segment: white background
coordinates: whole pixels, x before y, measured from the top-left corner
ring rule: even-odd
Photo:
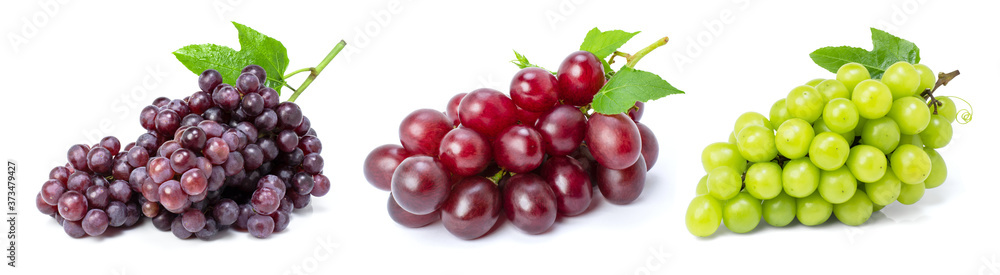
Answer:
[[[381,273],[386,274],[518,274],[522,273],[613,274],[724,273],[738,271],[789,273],[1000,274],[1000,210],[995,201],[1000,190],[996,177],[996,78],[1000,71],[997,50],[998,2],[913,0],[877,1],[845,0],[827,4],[802,1],[500,1],[494,4],[474,4],[469,1],[329,1],[274,4],[245,1],[182,1],[161,5],[132,2],[105,3],[6,1],[0,8],[0,80],[3,96],[0,158],[18,160],[20,206],[18,268],[3,267],[3,274],[75,273],[114,274],[177,274],[182,271],[269,274]],[[643,121],[659,136],[660,156],[639,199],[628,206],[611,205],[598,198],[595,209],[580,217],[560,219],[551,231],[541,235],[525,235],[508,223],[482,239],[467,242],[453,237],[438,223],[417,230],[393,224],[385,212],[387,193],[371,187],[362,176],[362,161],[372,147],[397,142],[398,121],[417,108],[443,109],[450,96],[484,86],[506,91],[516,67],[508,63],[515,48],[536,63],[554,70],[566,55],[576,49],[587,31],[594,27],[643,31],[621,50],[632,53],[666,34],[672,42],[644,58],[637,68],[657,73],[687,93],[648,103]],[[187,44],[213,43],[239,47],[232,19],[285,42],[293,69],[315,65],[342,38],[351,44],[298,100],[323,140],[327,174],[334,183],[330,194],[295,212],[288,230],[263,241],[232,231],[217,241],[180,240],[148,223],[109,237],[72,239],[50,218],[37,213],[32,201],[51,167],[64,164],[67,147],[111,134],[130,141],[141,133],[137,112],[157,96],[184,97],[197,89],[196,77],[175,60],[171,52]],[[750,110],[766,114],[772,103],[792,88],[814,78],[833,78],[832,74],[813,64],[807,54],[829,44],[870,48],[870,26],[878,26],[920,45],[922,61],[936,71],[960,69],[963,74],[937,94],[962,96],[976,106],[973,123],[956,126],[952,144],[941,151],[949,166],[949,179],[913,206],[891,205],[860,227],[847,227],[835,221],[816,227],[796,225],[781,229],[763,225],[749,234],[738,235],[721,228],[713,238],[695,238],[685,230],[684,214],[702,172],[699,156],[705,144],[726,140],[737,115]]]

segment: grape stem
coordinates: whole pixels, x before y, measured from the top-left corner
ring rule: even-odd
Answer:
[[[294,102],[297,98],[316,78],[332,60],[346,45],[346,41],[341,40],[328,54],[316,67],[302,69],[294,71],[286,77],[286,78],[301,72],[309,71],[310,73],[306,80],[301,85],[298,89],[292,89],[294,92],[287,101],[290,102]]]
[[[634,68],[635,64],[640,60],[647,54],[659,47],[665,45],[669,41],[669,37],[663,37],[650,45],[629,56],[625,56],[627,60],[627,62],[625,66],[630,68]]]
[[[925,89],[921,94],[921,95],[925,100],[930,99],[928,106],[934,108],[933,114],[938,114],[938,107],[943,105],[943,103],[937,100],[933,94],[940,86],[945,86],[952,80],[961,73],[957,70],[948,73],[940,72],[937,80],[933,89],[929,88]]]
[[[500,180],[507,174],[508,174],[508,171],[505,169],[501,168],[498,172],[489,178],[495,185],[499,185]]]

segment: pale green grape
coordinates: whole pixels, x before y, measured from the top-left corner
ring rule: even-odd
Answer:
[[[786,98],[786,107],[791,117],[800,118],[810,123],[817,120],[821,116],[825,102],[825,100],[822,95],[814,87],[802,85],[791,90]]]
[[[892,105],[893,97],[890,89],[880,82],[873,80],[864,80],[852,91],[852,101],[858,109],[860,116],[869,119],[875,119],[885,116],[889,111]]]
[[[947,177],[947,166],[943,158],[936,150],[929,148],[924,148],[925,153],[927,153],[931,160],[931,171],[927,178],[924,182],[925,183],[925,187],[929,189],[937,187],[943,184]]]
[[[769,129],[773,130],[770,123],[766,117],[759,113],[753,112],[747,112],[738,117],[735,123],[734,128],[734,133],[738,135],[741,130],[747,126],[754,125],[758,125],[763,126]]]
[[[903,183],[912,184],[922,183],[928,176],[932,168],[931,160],[927,153],[919,147],[909,144],[898,146],[889,158],[890,166],[895,174]]]
[[[741,173],[746,169],[747,162],[740,153],[735,143],[718,142],[706,146],[702,153],[702,162],[705,172],[710,172],[717,167],[722,166],[728,166]]]
[[[761,201],[746,192],[741,192],[735,197],[725,202],[723,209],[723,222],[730,231],[737,233],[745,233],[751,231],[758,225],[762,215],[762,210]]]
[[[879,211],[885,207],[885,205],[881,205],[875,204],[873,201],[873,212],[875,212]]]
[[[781,167],[777,163],[769,162],[761,162],[752,164],[748,169],[745,176],[745,186],[748,193],[756,198],[764,200],[773,198],[782,192],[782,185],[781,181],[782,173]]]
[[[866,183],[865,186],[865,191],[873,203],[880,205],[887,205],[895,201],[898,197],[900,193],[902,183],[896,176],[892,170],[888,169],[882,178],[874,182]]]
[[[874,210],[874,205],[865,192],[859,190],[848,200],[840,204],[835,204],[833,207],[833,212],[839,221],[847,225],[855,226],[860,225],[867,221],[871,216]]]
[[[932,89],[936,81],[936,77],[932,70],[928,66],[921,64],[913,65],[917,72],[919,76],[920,80],[920,84],[914,94],[918,95],[927,89]]]
[[[939,106],[937,106],[937,114],[942,115],[950,123],[954,122],[957,117],[957,108],[953,100],[950,97],[940,96],[935,98],[942,104]],[[933,105],[929,106],[929,110],[933,115],[935,110]]]
[[[935,149],[941,148],[949,144],[953,134],[953,129],[951,123],[948,122],[946,118],[941,115],[931,115],[928,125],[919,135],[925,146]]]
[[[709,195],[700,195],[693,198],[688,207],[685,219],[687,228],[691,234],[701,237],[711,236],[717,230],[721,222],[722,216],[722,205],[718,200]]]
[[[850,99],[850,92],[844,84],[839,81],[835,79],[829,79],[821,82],[815,86],[818,92],[823,95],[825,100],[828,101],[832,100],[836,98],[841,98]]]
[[[763,219],[772,226],[781,227],[788,225],[795,217],[796,213],[796,199],[781,191],[777,196],[772,199],[764,200],[762,204],[763,212]]]
[[[747,160],[753,162],[765,162],[774,159],[778,153],[775,143],[775,136],[774,131],[766,127],[758,125],[751,125],[744,128],[737,134],[738,148],[742,156]]]
[[[899,145],[908,144],[914,145],[919,147],[923,147],[924,145],[922,141],[919,136],[920,135],[906,135],[904,134],[900,136],[900,138]]]
[[[904,61],[900,61],[895,63],[887,68],[883,74],[880,81],[888,87],[891,91],[894,100],[914,95],[921,82],[920,76],[914,66],[909,63]]]
[[[850,148],[850,144],[839,135],[834,133],[825,132],[816,135],[811,143],[809,151],[809,158],[818,168],[829,171],[835,170],[843,166],[849,156]]]
[[[867,69],[861,64],[852,62],[842,65],[838,70],[837,74],[836,79],[843,84],[847,88],[849,92],[853,92],[858,84],[863,81],[870,79],[870,74]]]
[[[804,157],[808,152],[809,147],[814,137],[814,130],[808,122],[798,118],[791,118],[780,125],[777,130],[775,140],[775,144],[778,151],[782,156],[792,159]]]
[[[882,178],[888,168],[887,157],[878,149],[869,145],[857,145],[851,149],[846,165],[857,179],[862,182],[874,182]]]
[[[863,117],[859,117],[858,123],[853,132],[855,136],[861,136],[862,132],[863,132],[864,126],[867,122],[869,120]]]
[[[792,118],[787,109],[785,103],[786,99],[782,98],[775,102],[772,106],[769,113],[769,120],[771,124],[771,129],[777,129],[782,123],[791,118]]]
[[[927,127],[930,119],[930,112],[922,100],[916,97],[908,96],[894,101],[890,111],[887,116],[893,119],[898,125],[901,134],[908,135],[914,135],[919,133]]]
[[[708,189],[708,193],[715,198],[721,201],[730,199],[740,192],[742,187],[741,174],[732,168],[727,166],[720,166],[709,172],[706,184]]]
[[[862,144],[870,145],[875,147],[882,151],[884,154],[888,154],[895,150],[899,143],[900,137],[900,133],[899,128],[895,121],[887,117],[883,117],[881,118],[869,120],[865,125],[861,137]]]
[[[699,195],[708,194],[708,190],[707,183],[708,176],[706,173],[699,181],[696,187],[696,195]]]
[[[833,211],[833,205],[825,200],[817,193],[813,193],[813,194],[803,198],[798,198],[796,201],[796,216],[800,223],[809,226],[813,226],[821,224],[828,220]]]
[[[853,102],[845,98],[834,98],[828,102],[825,106],[822,118],[826,126],[834,132],[841,133],[852,132],[857,127],[859,118],[860,117],[857,109]]]
[[[728,142],[732,144],[737,144],[737,141],[734,133],[732,131],[729,137]]]
[[[911,205],[915,203],[921,199],[925,193],[925,184],[922,182],[914,184],[902,184],[899,196],[896,200],[905,205]]]
[[[820,78],[815,78],[817,79],[813,79],[805,83],[805,85],[812,86],[814,87],[818,85],[823,81],[826,79]]]
[[[829,128],[826,124],[823,119],[819,119],[813,124],[814,132],[816,135],[827,132],[837,134],[844,138],[844,140],[848,141],[852,144],[855,139],[854,131],[840,132],[835,132]]]
[[[801,158],[788,161],[782,171],[782,183],[784,192],[793,197],[800,198],[805,197],[813,193],[816,189],[819,183],[820,171],[808,158]]]
[[[857,181],[846,166],[842,166],[841,168],[831,171],[821,171],[821,175],[818,190],[819,194],[827,201],[834,204],[843,203],[851,198],[855,194],[857,187]]]

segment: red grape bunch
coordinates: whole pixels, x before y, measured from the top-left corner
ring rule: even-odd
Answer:
[[[140,112],[139,122],[147,132],[122,148],[117,138],[109,136],[94,146],[74,145],[68,151],[68,164],[53,168],[36,201],[39,211],[54,217],[71,237],[96,236],[103,235],[108,227],[131,227],[143,217],[150,218],[155,227],[183,239],[193,237],[207,240],[229,227],[247,231],[254,237],[265,238],[288,227],[292,211],[307,206],[312,196],[323,196],[330,190],[330,181],[323,173],[322,145],[309,120],[294,102],[279,102],[278,92],[262,84],[267,75],[261,66],[251,65],[244,68],[233,85],[223,83],[222,75],[216,70],[205,70],[198,79],[200,90],[183,99],[158,98]]]
[[[576,216],[586,212],[592,202],[595,184],[606,200],[614,204],[627,204],[637,199],[644,187],[646,171],[656,162],[658,151],[657,141],[649,128],[639,122],[643,111],[643,103],[639,102],[626,113],[607,115],[590,111],[590,102],[607,81],[603,65],[595,55],[584,50],[569,54],[555,74],[537,67],[523,68],[511,80],[509,96],[497,90],[484,88],[456,95],[449,101],[445,112],[421,108],[405,117],[399,127],[400,145],[385,145],[375,148],[364,162],[364,176],[374,187],[391,192],[387,204],[389,215],[395,222],[408,227],[423,227],[440,219],[448,231],[461,239],[476,239],[490,232],[503,213],[516,227],[528,234],[543,233],[553,226],[558,216]]]

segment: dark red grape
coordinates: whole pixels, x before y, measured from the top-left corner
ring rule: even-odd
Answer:
[[[171,231],[177,238],[181,239],[185,239],[189,238],[194,234],[187,230],[183,227],[182,219],[180,218],[174,218],[171,224]]]
[[[88,209],[88,203],[85,196],[79,192],[71,190],[63,193],[60,197],[58,203],[58,212],[60,216],[69,221],[77,221],[82,220]]]
[[[197,232],[204,228],[206,221],[206,217],[202,212],[195,209],[188,209],[180,216],[184,229],[192,233]]]
[[[109,202],[110,193],[107,187],[103,186],[95,185],[88,188],[84,194],[85,194],[89,207],[95,209],[102,209],[106,208]]]
[[[435,156],[438,152],[441,140],[453,127],[452,124],[445,115],[440,112],[429,109],[419,109],[409,114],[401,123],[399,129],[399,135],[402,146],[411,154],[418,154],[430,156]]]
[[[644,102],[638,101],[637,100],[634,107],[629,109],[627,113],[628,113],[628,115],[634,122],[638,123],[640,120],[643,114],[644,110]]]
[[[258,89],[258,91],[262,98],[264,103],[265,110],[272,109],[278,105],[280,100],[277,91],[269,87],[262,87]]]
[[[49,177],[49,179],[54,179],[58,181],[63,184],[65,184],[66,183],[68,178],[71,173],[68,168],[61,166],[57,166],[50,170]]]
[[[213,216],[219,225],[227,226],[235,223],[239,216],[239,205],[231,199],[225,198],[218,201],[212,209]]]
[[[454,186],[448,198],[441,209],[441,219],[446,229],[455,236],[464,239],[473,239],[483,236],[497,223],[501,209],[500,192],[494,183],[488,179],[481,177],[467,177]]]
[[[169,211],[176,213],[184,209],[189,202],[188,197],[184,192],[179,182],[175,180],[170,180],[161,184],[158,188],[158,192],[159,202]]]
[[[105,211],[109,219],[109,225],[113,227],[120,227],[125,223],[127,214],[127,207],[125,203],[118,201],[111,201]]]
[[[603,65],[595,55],[586,51],[579,51],[571,53],[562,63],[557,73],[559,98],[568,104],[576,106],[582,106],[591,103],[595,94],[605,85],[605,79]]]
[[[80,221],[75,221],[65,220],[62,224],[64,231],[71,237],[76,238],[80,238],[86,236],[86,232],[83,228]]]
[[[310,193],[312,196],[321,197],[328,193],[331,187],[331,184],[329,178],[322,174],[313,175],[314,186]]]
[[[148,161],[149,157],[148,151],[144,148],[137,146],[128,150],[127,157],[128,164],[133,167],[140,167],[145,166]]]
[[[161,209],[160,208],[160,204],[156,202],[148,201],[146,201],[141,204],[141,210],[144,216],[147,217],[152,218],[158,216]]]
[[[293,128],[297,126],[301,123],[302,117],[302,112],[299,106],[295,103],[286,101],[278,104],[274,109],[277,115],[278,119],[278,126],[284,129]]]
[[[73,168],[79,171],[89,171],[88,164],[88,155],[90,148],[85,145],[79,144],[71,146],[67,153],[67,158],[69,162]]]
[[[462,100],[468,93],[459,93],[454,96],[449,100],[445,113],[448,118],[453,122],[453,126],[459,126],[461,122],[459,115],[459,105]]]
[[[427,156],[412,156],[401,162],[393,174],[391,182],[391,191],[393,196],[402,208],[411,213],[419,215],[426,215],[440,208],[447,198],[450,187],[449,177],[443,166],[432,158]]]
[[[463,128],[455,128],[446,134],[442,139],[439,151],[438,158],[443,165],[451,172],[463,176],[475,175],[485,169],[492,159],[492,149],[486,138],[471,129]]]
[[[170,160],[170,166],[175,174],[180,174],[192,168],[195,168],[197,164],[197,157],[194,152],[186,148],[182,148],[175,151],[169,156]]]
[[[70,175],[67,181],[66,188],[67,190],[82,193],[86,191],[86,189],[93,185],[93,181],[89,174],[83,172],[77,171]]]
[[[387,204],[387,208],[390,218],[398,224],[412,228],[419,228],[430,224],[440,219],[441,217],[441,211],[437,210],[425,215],[419,215],[408,212],[399,206],[394,197],[390,194]]]
[[[259,238],[266,238],[270,236],[274,231],[275,225],[274,220],[269,216],[256,214],[249,217],[247,221],[247,228],[249,233],[253,236]]]
[[[140,112],[139,119],[140,117],[140,124],[144,129],[149,130],[155,130],[155,118],[159,111],[158,107],[150,105],[143,108]]]
[[[240,95],[236,88],[229,85],[221,85],[212,93],[212,97],[214,104],[224,110],[235,110],[239,106],[240,100]]]
[[[87,235],[94,236],[98,236],[103,234],[106,230],[109,224],[109,218],[107,214],[103,210],[99,209],[91,209],[86,215],[82,221],[81,226]]]
[[[542,136],[545,151],[547,154],[556,156],[570,154],[579,147],[585,136],[587,128],[587,117],[578,109],[569,105],[559,105],[554,108],[540,117],[534,126]]]
[[[282,196],[275,190],[271,188],[260,188],[253,192],[250,202],[255,212],[264,215],[268,215],[276,211],[280,204],[280,199]]]
[[[292,130],[287,130],[287,129],[278,133],[275,140],[277,148],[282,152],[289,152],[295,149],[299,143],[299,139],[296,133]]]
[[[305,172],[312,174],[317,174],[321,173],[324,165],[324,159],[317,153],[313,153],[311,154],[305,155],[302,161],[302,167]],[[295,150],[300,150],[296,148]]]
[[[184,131],[178,141],[183,147],[192,150],[197,151],[202,149],[205,145],[207,139],[207,135],[201,128],[197,127],[191,127]]]
[[[256,144],[247,144],[241,152],[244,158],[244,166],[246,170],[250,171],[254,170],[258,168],[263,164],[264,160],[264,156],[261,148]]]
[[[557,214],[557,208],[555,194],[542,177],[529,173],[522,173],[509,178],[503,190],[503,199],[504,211],[511,222],[516,227],[528,234],[539,234],[551,228],[555,221]]]
[[[208,180],[205,172],[198,168],[194,168],[183,173],[180,179],[180,184],[185,193],[189,195],[199,195],[207,190]]]
[[[641,123],[636,123],[638,129],[640,134],[641,140],[641,154],[645,162],[647,171],[651,169],[654,164],[655,164],[658,157],[658,142],[652,130],[645,125]]]
[[[538,118],[545,114],[541,112],[533,112],[525,110],[520,107],[516,107],[516,116],[519,122],[524,125],[533,125],[537,122]]]
[[[223,81],[221,74],[217,71],[213,69],[208,69],[201,73],[198,80],[201,91],[209,93],[213,91],[216,86],[220,85]]]
[[[461,124],[489,137],[495,137],[503,130],[517,122],[516,112],[516,108],[513,102],[505,95],[499,91],[487,88],[482,88],[471,92],[463,98],[459,106],[459,115]]]
[[[532,112],[543,112],[548,110],[556,104],[559,96],[558,87],[558,83],[556,77],[548,71],[537,67],[529,67],[521,70],[515,74],[510,85],[510,95],[515,105]]]
[[[542,137],[534,128],[523,125],[514,125],[499,134],[493,144],[493,155],[498,165],[514,173],[523,173],[531,171],[540,166],[544,157],[542,149]]]
[[[565,156],[555,156],[549,158],[542,167],[541,174],[554,192],[558,208],[560,214],[567,216],[574,216],[583,213],[589,206],[591,202],[593,194],[593,189],[589,174],[582,168],[577,160],[571,157]]]
[[[298,148],[302,150],[304,154],[317,153],[322,153],[322,144],[319,138],[314,136],[305,136],[299,139]]]
[[[42,214],[49,215],[53,215],[57,213],[57,208],[55,205],[51,205],[42,200],[42,195],[40,191],[36,196],[36,207]]]
[[[260,81],[257,76],[252,73],[243,73],[238,76],[235,85],[238,90],[244,95],[254,93],[256,93],[260,85]]]
[[[597,166],[596,177],[597,181],[596,183],[602,194],[608,202],[615,204],[622,205],[630,203],[639,197],[644,187],[646,172],[645,160],[641,156],[634,164],[623,169],[618,170],[607,168],[601,165]]]
[[[48,179],[42,186],[40,193],[42,200],[46,203],[50,205],[54,205],[58,204],[59,199],[63,193],[67,190],[65,186],[58,181],[54,179]]]
[[[612,169],[623,169],[632,165],[641,154],[641,137],[638,128],[632,120],[623,114],[607,115],[596,113],[589,118],[585,140],[590,152],[598,163],[605,167]]]
[[[103,147],[108,150],[111,154],[113,156],[117,155],[120,151],[121,147],[121,143],[120,142],[116,137],[112,136],[108,136],[101,139],[99,143],[101,147]]]
[[[192,94],[188,101],[189,107],[192,113],[200,115],[204,113],[208,109],[212,107],[213,103],[211,96],[209,93],[201,91]]]
[[[371,151],[364,161],[364,175],[368,182],[377,188],[388,191],[390,190],[390,185],[393,173],[403,160],[409,157],[409,153],[402,146],[387,144],[378,147]]]
[[[292,190],[300,195],[306,195],[310,194],[315,184],[313,177],[309,174],[304,172],[299,172],[294,175],[291,181]]]
[[[247,115],[252,117],[259,115],[263,111],[264,107],[264,100],[259,94],[255,93],[250,93],[243,96],[241,103],[241,108]]]
[[[161,109],[157,114],[155,118],[155,126],[156,130],[161,134],[167,135],[172,134],[179,128],[181,116],[172,110],[166,109]]]

